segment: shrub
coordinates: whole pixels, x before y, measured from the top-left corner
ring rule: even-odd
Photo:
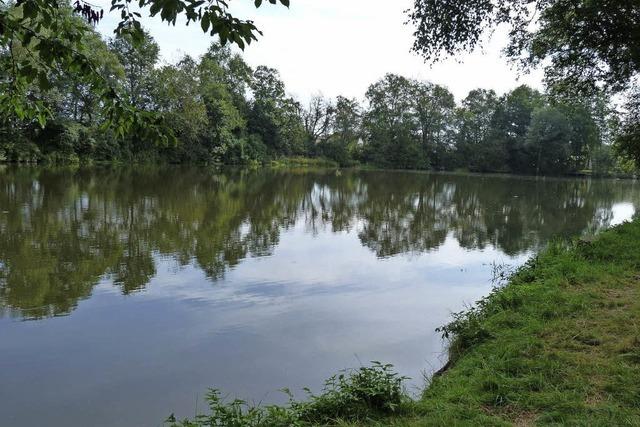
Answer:
[[[398,412],[403,402],[407,399],[402,384],[406,377],[402,377],[393,371],[392,365],[373,362],[371,366],[342,372],[327,380],[321,394],[316,395],[305,389],[308,399],[304,401],[296,401],[288,390],[282,390],[290,396],[289,405],[252,406],[245,401],[237,399],[226,403],[221,397],[219,390],[211,389],[208,394],[209,414],[198,415],[194,418],[178,421],[173,414],[166,421],[172,427],[276,427],[303,426],[332,423],[338,421],[363,421],[375,417],[381,417]]]

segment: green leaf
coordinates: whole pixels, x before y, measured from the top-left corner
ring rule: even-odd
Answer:
[[[200,22],[203,32],[207,32],[209,28],[210,24],[209,16],[206,12],[202,17]]]

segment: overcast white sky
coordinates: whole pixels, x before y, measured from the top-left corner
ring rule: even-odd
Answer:
[[[253,19],[264,35],[245,50],[244,58],[251,66],[266,65],[279,69],[289,93],[304,101],[311,95],[319,93],[332,97],[340,95],[362,99],[368,86],[389,72],[446,85],[459,100],[471,90],[478,87],[496,90],[500,94],[522,83],[541,88],[541,72],[535,72],[519,77],[500,54],[500,50],[505,44],[505,35],[497,32],[483,50],[431,66],[425,64],[420,57],[410,52],[412,41],[412,27],[403,24],[407,19],[404,11],[412,6],[412,0],[291,0],[291,8],[267,4],[256,10],[252,0],[230,0],[231,8],[242,19]],[[157,18],[144,18],[143,23],[160,45],[163,61],[174,62],[186,53],[196,57],[204,53],[212,38],[203,33],[198,24],[187,27],[178,23],[175,27],[168,26]],[[98,25],[98,29],[106,35],[111,36],[119,15],[112,13]],[[111,4],[109,0],[93,1],[104,6],[106,12]]]

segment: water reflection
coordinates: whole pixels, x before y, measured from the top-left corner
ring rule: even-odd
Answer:
[[[177,167],[169,168],[66,170],[7,168],[0,172],[0,309],[5,314],[29,320],[70,314],[81,300],[90,297],[93,289],[101,280],[109,280],[125,295],[144,289],[157,274],[159,258],[170,258],[180,266],[192,266],[203,271],[213,284],[246,258],[270,256],[278,246],[282,232],[301,225],[307,234],[356,232],[361,244],[382,259],[405,253],[423,253],[437,249],[451,236],[466,250],[491,247],[513,257],[535,250],[553,237],[593,232],[612,223],[616,203],[625,202],[639,207],[638,193],[633,182],[519,178],[368,171],[324,172],[233,171],[219,172]]]

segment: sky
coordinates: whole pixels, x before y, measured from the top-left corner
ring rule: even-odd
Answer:
[[[265,65],[278,69],[289,93],[304,102],[314,95],[320,94],[330,97],[339,95],[363,99],[368,86],[388,73],[394,73],[447,86],[459,101],[474,88],[492,89],[501,94],[521,84],[542,88],[542,72],[538,70],[520,76],[499,53],[506,43],[506,32],[499,30],[488,40],[483,49],[438,63],[432,66],[410,51],[413,39],[411,26],[403,24],[408,19],[404,11],[412,6],[413,0],[291,0],[290,8],[265,2],[261,8],[255,9],[252,0],[230,0],[231,11],[239,18],[252,19],[264,35],[245,49],[244,58],[252,66]],[[159,17],[149,19],[144,12],[142,22],[159,44],[163,61],[173,63],[186,54],[197,57],[203,54],[212,40],[211,36],[203,33],[198,24],[187,27],[178,22],[174,28],[160,21]],[[105,36],[111,36],[120,16],[112,11],[97,27]],[[108,11],[110,0],[93,1]]]

